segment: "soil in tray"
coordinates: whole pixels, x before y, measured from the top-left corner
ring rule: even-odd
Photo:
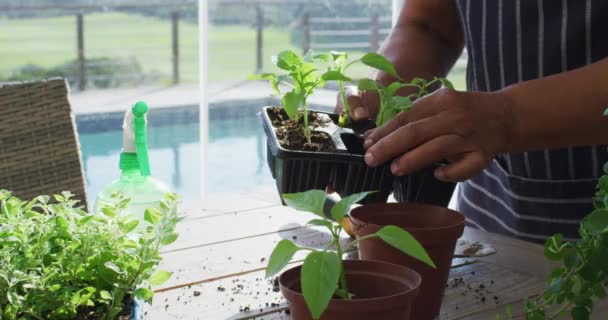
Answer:
[[[276,133],[277,139],[282,147],[289,150],[321,152],[336,152],[336,147],[331,136],[325,132],[313,131],[312,129],[325,126],[328,121],[323,119],[314,111],[309,111],[309,125],[311,128],[311,143],[307,142],[304,132],[304,120],[301,110],[298,123],[290,119],[282,108],[275,107],[268,109],[268,114]]]

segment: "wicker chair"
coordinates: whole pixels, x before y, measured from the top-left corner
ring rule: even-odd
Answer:
[[[75,122],[68,97],[69,89],[65,79],[51,79],[45,81],[0,85],[0,188],[12,191],[15,196],[24,199],[29,199],[42,194],[56,194],[62,191],[72,191],[86,208],[86,198],[78,139],[75,127]]]

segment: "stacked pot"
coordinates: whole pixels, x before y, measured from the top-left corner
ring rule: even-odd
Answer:
[[[431,320],[436,318],[439,314],[457,240],[464,232],[464,216],[457,212],[440,206],[413,204],[374,204],[357,207],[351,211],[351,221],[355,235],[359,238],[375,233],[385,226],[392,225],[406,230],[420,242],[436,265],[435,269],[399,251],[377,238],[364,239],[359,242],[359,260],[345,260],[345,272],[349,285],[349,290],[354,293],[356,298],[352,300],[332,299],[321,320],[353,319],[402,320]],[[293,319],[298,320],[312,320],[301,293],[300,280],[300,268],[296,267],[285,272],[279,278],[282,294],[289,301]]]

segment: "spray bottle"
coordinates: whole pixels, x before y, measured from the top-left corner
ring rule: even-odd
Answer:
[[[135,104],[131,109],[126,112],[123,124],[123,148],[120,157],[119,165],[121,172],[120,178],[112,183],[98,194],[94,208],[95,212],[100,212],[104,206],[117,200],[112,195],[117,194],[130,199],[129,205],[125,212],[132,215],[143,223],[144,219],[144,213],[146,208],[159,208],[159,204],[166,192],[170,192],[169,188],[159,181],[151,177],[147,141],[147,125],[146,114],[149,109],[147,104],[140,101]]]

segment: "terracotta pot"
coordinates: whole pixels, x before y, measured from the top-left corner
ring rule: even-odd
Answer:
[[[411,306],[418,292],[421,281],[420,275],[411,269],[398,265],[375,261],[345,260],[344,265],[347,282],[350,292],[356,294],[353,300],[332,299],[320,320],[341,320],[345,319],[354,320],[409,320]],[[293,320],[312,320],[301,291],[300,280],[300,265],[284,272],[279,278],[280,290],[290,305],[291,315]]]
[[[378,260],[398,264],[411,268],[422,275],[422,283],[419,296],[412,311],[412,318],[418,320],[430,320],[435,318],[439,313],[446,283],[448,278],[454,251],[457,239],[463,234],[464,226],[464,216],[458,212],[442,207],[422,204],[400,203],[392,203],[390,204],[376,204],[363,206],[353,209],[350,214],[353,231],[358,238],[377,232],[384,226],[393,225],[403,228],[412,234],[424,247],[438,268],[434,269],[425,264],[406,255],[377,238],[364,240],[359,243],[359,258],[363,260]]]

